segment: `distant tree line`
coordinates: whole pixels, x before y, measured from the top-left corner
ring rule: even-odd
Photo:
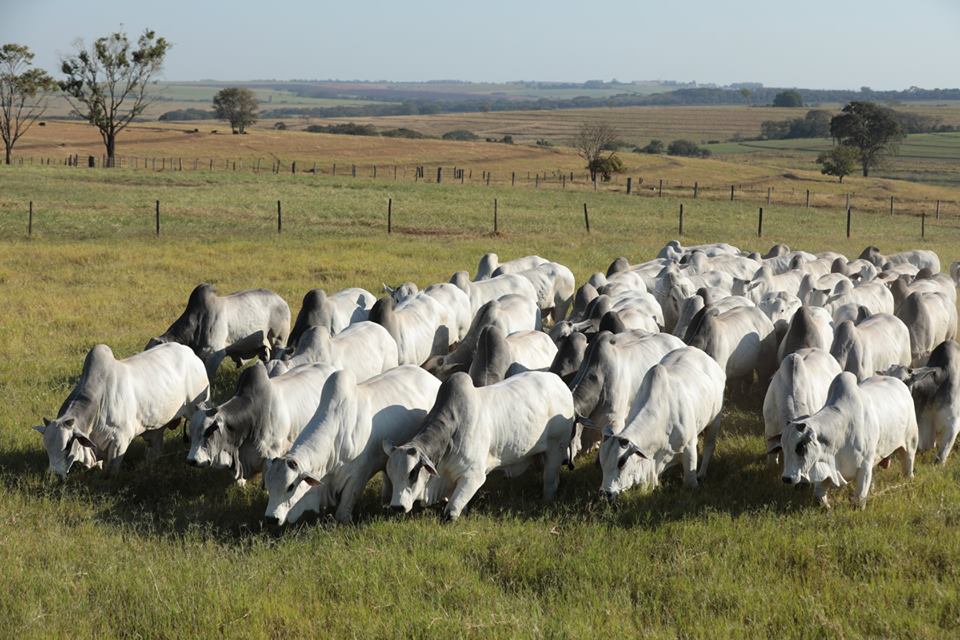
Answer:
[[[761,125],[761,138],[769,140],[809,138],[827,138],[831,136],[830,125],[832,116],[829,112],[821,110],[810,110],[801,118],[779,121],[764,121]],[[954,131],[956,127],[949,125],[944,125],[941,118],[914,113],[894,110],[890,109],[891,116],[899,122],[902,132],[908,134]]]

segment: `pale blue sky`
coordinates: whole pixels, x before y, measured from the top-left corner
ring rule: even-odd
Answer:
[[[589,79],[650,80],[661,79],[721,83],[756,81],[771,86],[895,89],[916,85],[927,88],[960,86],[960,0],[801,0],[698,0],[593,2],[497,0],[466,2],[443,0],[344,1],[222,2],[167,0],[1,0],[0,42],[22,42],[36,51],[38,64],[54,71],[77,37],[90,41],[123,25],[131,36],[149,25],[174,43],[163,76],[168,80],[277,78],[388,80],[458,79],[479,81],[532,80],[581,81]]]

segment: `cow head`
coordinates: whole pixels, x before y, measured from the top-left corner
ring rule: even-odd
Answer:
[[[603,439],[599,454],[599,460],[602,471],[601,495],[610,500],[614,500],[623,492],[637,485],[648,486],[650,482],[650,466],[648,457],[634,441],[627,437],[616,434],[609,426],[603,429]]]
[[[190,426],[191,446],[187,456],[187,462],[193,466],[226,469],[234,466],[234,456],[236,449],[235,436],[237,428],[227,414],[218,407],[203,404],[192,416]]]
[[[814,425],[806,421],[798,421],[787,424],[781,436],[781,442],[783,461],[783,470],[782,479],[785,484],[799,484],[805,482],[819,483],[829,480],[839,487],[846,483],[837,471],[834,458],[825,451],[827,441],[819,435]]]
[[[436,467],[426,454],[414,446],[404,446],[398,447],[384,440],[382,447],[388,457],[386,465],[386,474],[392,486],[392,492],[390,505],[392,510],[410,513],[414,503],[425,496],[427,483],[430,477],[437,475]]]
[[[42,425],[32,427],[41,434],[44,446],[48,454],[49,466],[49,472],[64,480],[75,463],[79,463],[85,468],[90,468],[97,464],[96,446],[89,437],[78,429],[74,417],[62,417],[52,421],[44,418]]]
[[[266,519],[280,525],[295,521],[296,517],[292,516],[296,506],[309,490],[320,485],[320,479],[300,464],[297,460],[289,455],[281,458],[274,458],[266,461],[263,474],[264,485],[268,492],[268,503],[265,513]],[[297,516],[303,510],[296,510]]]

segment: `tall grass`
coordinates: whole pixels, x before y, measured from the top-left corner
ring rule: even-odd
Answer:
[[[814,507],[807,492],[786,490],[764,462],[759,392],[728,402],[714,466],[703,488],[690,492],[672,475],[652,494],[631,493],[615,508],[595,500],[601,474],[589,455],[563,475],[558,501],[542,506],[536,472],[508,482],[492,476],[461,521],[445,526],[431,509],[400,519],[385,512],[378,500],[379,479],[366,489],[353,526],[335,526],[325,516],[278,533],[261,527],[265,497],[257,482],[237,488],[227,475],[185,466],[186,446],[171,432],[161,461],[147,465],[141,444],[134,444],[119,478],[77,472],[62,486],[45,480],[46,457],[31,426],[55,411],[77,378],[84,354],[96,342],[107,342],[120,357],[134,353],[176,317],[195,283],[213,281],[223,292],[260,285],[276,290],[296,309],[307,288],[359,285],[376,292],[382,283],[442,281],[457,269],[473,270],[481,253],[493,250],[505,258],[534,252],[568,264],[580,281],[619,255],[644,261],[675,234],[678,201],[597,194],[274,177],[19,169],[0,171],[0,343],[6,356],[0,363],[0,637],[367,637],[720,636],[939,637],[955,635],[960,624],[960,492],[957,459],[940,470],[924,455],[914,481],[905,483],[896,469],[878,471],[872,500],[862,513],[841,498],[830,513]],[[847,241],[841,211],[767,208],[764,240],[757,240],[754,205],[687,201],[685,242],[723,241],[761,250],[776,241],[811,250],[833,249],[856,255],[868,243],[887,251],[921,246],[939,251],[945,266],[958,255],[960,230],[928,219],[927,242],[921,242],[916,218],[858,215]],[[227,364],[215,387],[217,399],[229,397],[238,372]],[[25,238],[26,200],[35,201],[34,238]],[[153,201],[162,200],[163,235],[153,236]],[[493,197],[499,198],[502,235],[491,235]],[[394,197],[394,235],[385,234],[386,198]],[[283,200],[284,233],[276,235],[276,199]],[[582,202],[590,207],[592,234],[583,232]]]

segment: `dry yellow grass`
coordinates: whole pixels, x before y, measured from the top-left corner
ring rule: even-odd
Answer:
[[[169,159],[183,159],[183,169],[208,168],[212,158],[219,171],[237,161],[240,170],[250,170],[259,159],[265,172],[278,159],[286,172],[295,160],[300,171],[309,171],[315,163],[319,172],[330,173],[335,162],[340,173],[349,173],[351,165],[358,165],[358,177],[370,178],[374,164],[379,167],[378,178],[393,179],[393,165],[399,166],[398,179],[413,180],[413,166],[426,165],[426,180],[436,180],[436,166],[466,168],[468,182],[479,183],[484,172],[493,172],[492,183],[509,184],[515,171],[519,187],[535,187],[534,174],[546,174],[541,189],[561,189],[560,174],[576,173],[578,182],[565,188],[592,189],[583,172],[583,162],[570,148],[478,142],[461,142],[317,134],[292,130],[280,131],[263,127],[252,129],[246,136],[233,135],[219,122],[181,124],[135,124],[121,134],[118,148],[126,166],[143,166],[143,159],[156,158],[157,167],[170,167]],[[627,172],[599,189],[625,191],[626,176],[632,177],[637,192],[650,194],[663,179],[665,195],[691,197],[694,183],[699,184],[701,198],[728,199],[730,184],[737,185],[738,198],[763,202],[770,187],[775,204],[802,204],[809,188],[812,206],[845,206],[846,193],[852,195],[854,207],[882,211],[894,195],[900,209],[913,213],[932,212],[932,202],[941,199],[944,212],[960,208],[960,189],[878,178],[848,177],[843,184],[820,174],[812,160],[807,168],[798,168],[797,159],[759,158],[746,163],[737,155],[724,159],[697,159],[622,153]],[[56,163],[73,154],[101,156],[103,149],[95,128],[80,122],[49,121],[45,127],[34,127],[16,148],[16,154],[28,158],[52,158]],[[448,169],[446,181],[453,178]]]

